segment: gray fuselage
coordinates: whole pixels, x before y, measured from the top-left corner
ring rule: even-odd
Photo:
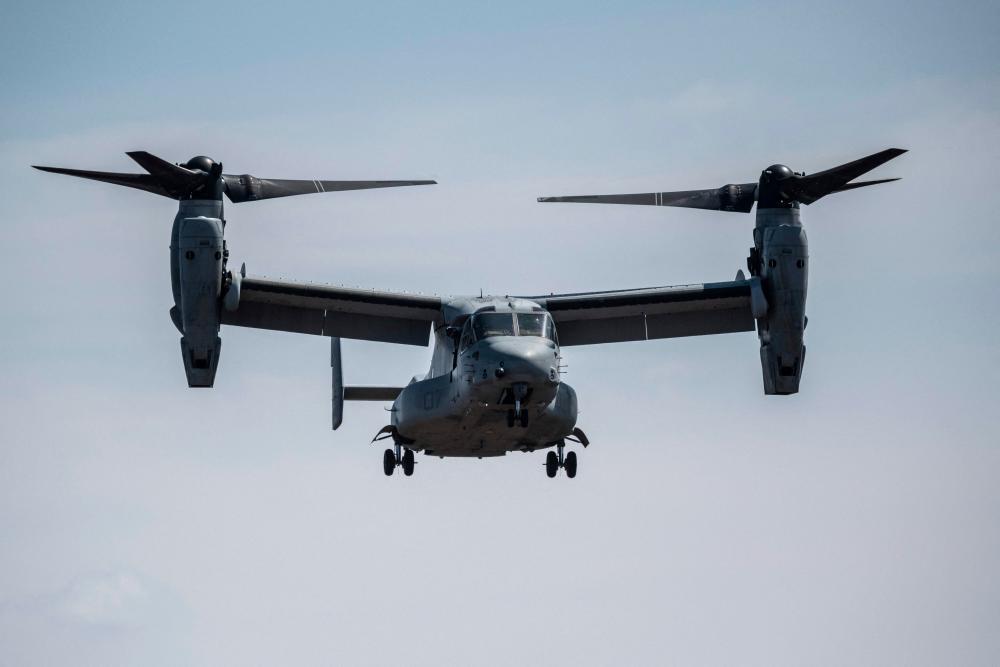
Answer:
[[[392,425],[400,442],[410,448],[438,456],[501,456],[512,450],[529,451],[556,445],[573,432],[577,416],[576,392],[560,380],[560,351],[551,318],[537,303],[521,299],[483,297],[454,299],[444,305],[444,326],[437,327],[431,369],[423,379],[415,378],[402,391],[392,406]],[[509,321],[510,331],[503,329]]]

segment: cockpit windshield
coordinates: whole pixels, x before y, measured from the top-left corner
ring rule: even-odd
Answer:
[[[476,314],[473,318],[473,329],[476,340],[481,340],[488,337],[497,336],[515,336],[514,329],[513,315],[510,313],[482,313]]]
[[[555,337],[554,325],[550,315],[546,313],[517,313],[518,332],[520,336],[531,336],[544,337],[554,341]]]
[[[521,336],[542,337],[556,342],[555,326],[550,315],[544,312],[519,313],[503,312],[481,312],[476,314],[471,318],[471,322],[467,322],[461,345],[463,349],[467,347],[476,341],[495,336]]]

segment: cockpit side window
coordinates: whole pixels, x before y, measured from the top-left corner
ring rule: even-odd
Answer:
[[[506,313],[487,312],[474,315],[472,319],[472,325],[476,340],[481,340],[488,337],[495,336],[514,336],[514,325],[513,316],[510,312]]]
[[[520,336],[535,336],[548,338],[554,342],[556,341],[555,328],[551,316],[547,313],[542,313],[534,312],[532,313],[518,313],[517,318],[518,328]]]
[[[472,319],[468,318],[463,327],[461,336],[459,349],[463,351],[473,344],[475,340],[472,327]]]

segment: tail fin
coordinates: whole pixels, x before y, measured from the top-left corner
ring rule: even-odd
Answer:
[[[331,337],[332,399],[332,429],[337,430],[343,422],[343,412],[344,392],[342,371],[340,338],[336,337]]]

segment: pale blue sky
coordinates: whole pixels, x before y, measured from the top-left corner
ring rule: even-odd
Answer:
[[[696,3],[169,4],[16,2],[0,22],[0,210],[7,251],[0,273],[0,664],[380,664],[993,665],[1000,650],[1000,503],[998,190],[1000,167],[1000,7],[995,3]],[[34,172],[30,163],[130,171],[126,150],[145,149],[176,162],[206,152],[234,171],[279,178],[438,178],[440,186],[275,200],[226,208],[232,258],[255,274],[437,293],[575,291],[730,279],[744,264],[753,217],[700,211],[538,205],[537,195],[699,188],[752,180],[773,161],[813,172],[893,145],[912,151],[874,173],[903,181],[828,198],[802,211],[810,240],[809,355],[799,396],[763,397],[754,334],[568,349],[569,381],[581,394],[581,425],[591,437],[577,480],[547,480],[538,455],[482,461],[423,459],[413,479],[384,479],[371,435],[387,421],[381,405],[349,405],[343,429],[330,432],[327,340],[227,328],[217,384],[211,391],[187,390],[172,324],[167,248],[174,203],[148,194]],[[346,342],[348,382],[395,385],[426,369],[429,350]]]

